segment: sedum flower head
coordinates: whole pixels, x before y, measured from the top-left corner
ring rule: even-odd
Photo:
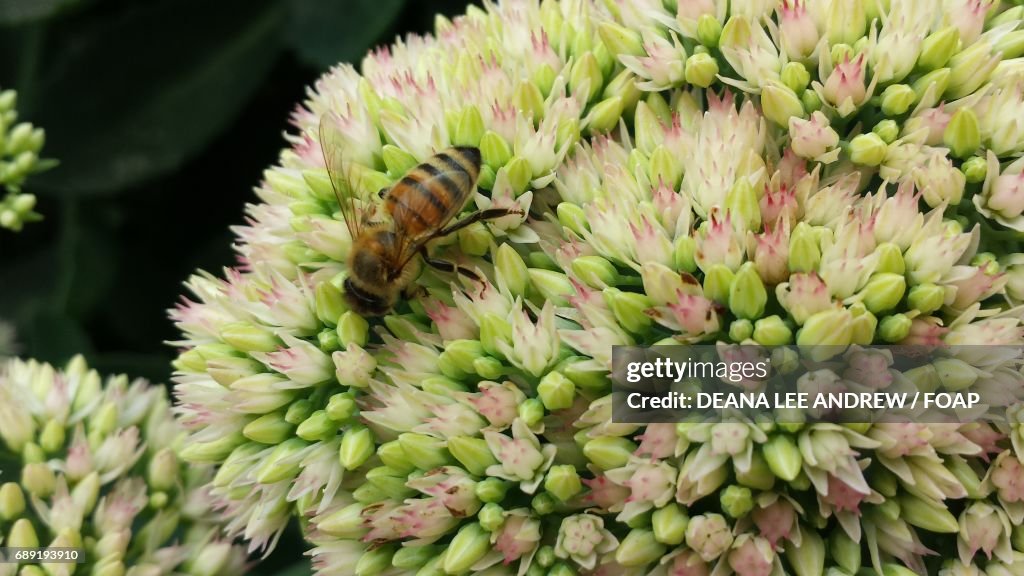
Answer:
[[[45,142],[45,131],[27,122],[18,122],[17,101],[17,93],[13,90],[0,90],[0,188],[5,193],[0,199],[0,228],[4,228],[17,232],[27,223],[35,222],[42,219],[42,215],[34,211],[37,199],[33,194],[21,192],[26,179],[31,175],[52,168],[56,163],[52,160],[40,159],[39,154]]]
[[[96,574],[180,574],[203,575],[243,572],[248,563],[243,549],[222,536],[221,516],[213,510],[205,487],[214,472],[208,467],[190,467],[178,456],[185,433],[173,419],[170,404],[161,388],[120,376],[103,379],[78,356],[62,369],[32,360],[6,359],[0,366],[0,450],[9,465],[0,481],[0,522],[6,547],[66,547],[82,549],[84,556],[77,569]]]
[[[229,531],[267,549],[293,518],[301,520],[318,573],[529,574],[855,574],[863,568],[891,574],[938,572],[937,550],[962,550],[964,565],[1008,564],[1001,512],[1013,523],[1021,519],[1019,436],[988,424],[912,426],[726,422],[644,426],[611,422],[611,347],[661,343],[866,344],[1021,344],[1021,258],[996,228],[1015,221],[1015,85],[1018,13],[976,2],[873,3],[856,0],[761,2],[555,1],[506,0],[438,21],[434,36],[406,38],[365,57],[360,72],[342,65],[321,78],[295,113],[288,147],[264,178],[245,226],[237,228],[239,264],[219,276],[199,272],[187,282],[191,293],[171,314],[182,333],[176,377],[187,459],[218,466],[210,491],[231,517]],[[432,255],[474,271],[477,279],[422,267],[411,291],[382,318],[363,318],[346,303],[347,257],[354,249],[326,172],[323,147],[348,150],[356,185],[367,202],[433,153],[452,145],[479,147],[482,175],[460,218],[478,209],[515,206],[524,213],[476,224],[428,246]],[[848,373],[815,372],[813,383],[836,391],[893,385],[886,361],[865,354]],[[978,374],[939,364],[934,386],[971,387]],[[340,126],[340,142],[321,142],[317,126],[325,115]],[[992,369],[1019,385],[1017,363]]]

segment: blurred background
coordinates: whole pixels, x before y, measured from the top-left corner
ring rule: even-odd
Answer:
[[[216,272],[234,263],[229,226],[242,223],[244,204],[255,199],[252,190],[282,148],[290,114],[317,76],[337,62],[359,62],[368,49],[410,32],[430,32],[436,14],[462,14],[468,0],[0,0],[0,89],[17,89],[19,117],[47,130],[43,157],[59,159],[58,168],[30,177],[23,191],[36,194],[44,221],[26,225],[20,234],[0,229],[0,320],[14,325],[20,354],[59,363],[80,352],[102,373],[123,372],[167,383],[174,351],[166,342],[179,336],[165,314],[182,293],[181,283],[197,268]],[[300,537],[291,532],[255,574],[299,576],[310,572]]]

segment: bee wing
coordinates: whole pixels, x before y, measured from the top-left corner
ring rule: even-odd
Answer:
[[[364,215],[357,205],[358,187],[353,183],[354,163],[346,154],[347,142],[335,117],[329,112],[322,115],[320,119],[319,130],[320,142],[327,171],[346,225],[353,241],[361,235]]]

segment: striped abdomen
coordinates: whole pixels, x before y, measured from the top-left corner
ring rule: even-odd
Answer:
[[[427,235],[445,226],[464,206],[478,179],[481,165],[480,151],[473,147],[455,147],[439,152],[411,170],[389,190],[385,200],[386,207],[397,227],[402,228],[407,237],[415,238]]]

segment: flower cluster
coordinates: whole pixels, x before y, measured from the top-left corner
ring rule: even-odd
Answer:
[[[6,195],[0,199],[0,227],[19,232],[24,224],[40,220],[43,216],[33,211],[36,201],[35,195],[21,193],[21,188],[26,178],[33,173],[48,169],[54,165],[53,161],[40,159],[39,154],[45,140],[45,135],[43,130],[25,122],[17,123],[18,116],[16,108],[17,94],[12,90],[1,90],[0,95],[0,186],[6,190]]]
[[[164,389],[120,376],[103,380],[77,356],[62,370],[35,361],[5,360],[0,365],[0,535],[3,547],[20,548],[46,547],[76,549],[83,555],[77,563],[22,563],[11,562],[0,565],[0,574],[35,576],[86,573],[98,576],[156,576],[176,574],[202,576],[243,573],[248,561],[242,548],[221,537],[217,514],[211,512],[204,486],[210,479],[213,470],[184,465],[177,454],[185,433],[175,421]]]
[[[295,130],[277,166],[267,171],[246,225],[236,229],[241,264],[218,277],[203,272],[187,283],[192,293],[172,314],[182,332],[176,391],[188,436],[185,458],[220,466],[210,489],[232,515],[231,532],[266,550],[294,516],[300,518],[320,574],[458,574],[853,575],[866,568],[882,573],[1012,574],[1024,569],[1024,457],[1020,410],[1011,411],[1009,424],[756,424],[740,421],[631,425],[611,422],[610,374],[612,346],[727,342],[765,345],[1024,344],[1024,254],[1011,254],[985,218],[1013,227],[1020,195],[1018,158],[1024,151],[1015,80],[1024,58],[1023,7],[1003,11],[992,1],[865,2],[860,0],[696,1],[507,0],[437,24],[435,37],[410,37],[365,58],[361,74],[342,66],[321,78],[293,117]],[[429,247],[438,255],[478,272],[479,281],[426,269],[416,282],[423,290],[381,319],[363,318],[345,304],[346,258],[353,247],[327,174],[317,127],[322,117],[336,123],[360,178],[351,184],[367,199],[449,144],[478,147],[483,158],[478,191],[465,210],[518,206],[526,215],[473,224]],[[936,389],[963,390],[979,381],[979,372],[952,359],[917,374]],[[886,382],[886,359],[866,356],[835,385]],[[1020,358],[988,359],[984,378],[1021,390]]]

